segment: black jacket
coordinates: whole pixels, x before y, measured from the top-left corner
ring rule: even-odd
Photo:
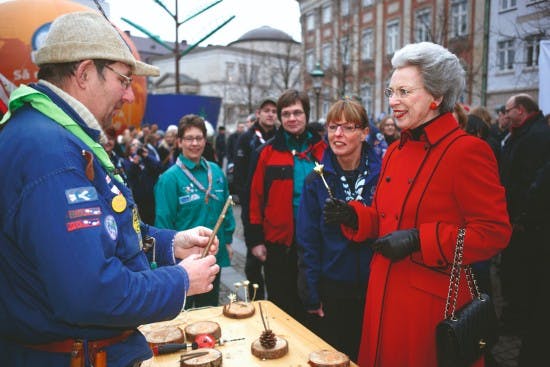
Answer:
[[[519,127],[513,129],[510,137],[502,148],[500,163],[500,172],[502,183],[505,187],[510,218],[512,224],[520,224],[527,227],[548,224],[549,220],[548,210],[550,206],[550,128],[546,123],[541,111],[531,116]]]

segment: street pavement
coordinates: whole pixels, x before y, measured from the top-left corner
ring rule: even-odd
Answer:
[[[246,255],[246,246],[244,242],[244,236],[242,224],[240,216],[241,208],[238,204],[233,207],[236,224],[236,229],[234,233],[232,246],[233,250],[232,266],[221,269],[221,281],[219,303],[221,305],[228,303],[228,297],[230,293],[235,293],[235,283],[245,280],[244,268]],[[513,335],[500,336],[499,341],[492,350],[491,356],[487,359],[486,367],[517,367],[519,353],[521,346],[521,338]],[[497,313],[500,316],[503,304],[503,300],[501,294],[499,282],[494,282],[493,287],[493,297]],[[496,275],[497,267],[496,262],[491,269],[493,279],[499,279]],[[240,301],[244,298],[241,287],[237,292]]]

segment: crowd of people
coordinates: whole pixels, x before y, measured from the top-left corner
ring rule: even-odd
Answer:
[[[332,103],[325,122],[309,122],[310,104],[307,92],[291,89],[262,100],[255,111],[230,134],[220,125],[214,137],[208,135],[208,122],[198,115],[186,115],[162,132],[154,123],[116,133],[109,123],[122,104],[133,102],[132,75],[157,75],[157,68],[135,60],[116,30],[99,14],[79,12],[58,17],[36,55],[39,82],[16,89],[0,126],[0,164],[3,193],[0,197],[0,281],[1,300],[0,350],[8,366],[72,366],[80,352],[91,366],[101,344],[110,367],[139,366],[152,353],[136,326],[172,318],[185,308],[219,305],[220,267],[230,266],[235,219],[230,206],[206,258],[202,254],[230,194],[239,205],[247,249],[245,271],[248,281],[258,285],[257,299],[267,298],[362,366],[437,366],[435,329],[445,312],[450,271],[459,233],[464,233],[463,263],[472,265],[482,291],[492,293],[491,265],[496,265],[505,303],[499,331],[523,336],[519,366],[531,366],[545,359],[549,274],[544,268],[550,257],[547,208],[550,204],[550,127],[533,98],[525,93],[512,96],[493,114],[485,107],[470,108],[458,102],[465,85],[465,72],[458,58],[443,46],[425,42],[406,45],[392,56],[392,76],[384,92],[393,113],[373,122],[359,99],[347,97]],[[458,309],[471,299],[464,281],[458,293]],[[492,364],[489,352],[474,365]]]

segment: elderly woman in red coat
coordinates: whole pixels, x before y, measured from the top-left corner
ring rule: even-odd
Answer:
[[[457,233],[460,227],[466,228],[463,263],[468,264],[490,258],[507,246],[511,231],[507,211],[504,190],[500,183],[496,161],[488,144],[477,137],[467,135],[459,126],[452,114],[453,108],[465,85],[464,72],[457,57],[439,45],[425,42],[408,45],[396,52],[392,59],[394,69],[389,86],[385,91],[396,122],[402,133],[400,143],[391,145],[384,158],[376,193],[371,208],[352,201],[348,204],[330,199],[324,207],[325,221],[340,224],[349,238],[358,242],[368,238],[377,239],[373,245],[376,251],[372,263],[364,315],[363,330],[358,362],[361,367],[428,367],[437,365],[435,334],[436,325],[443,319],[449,283],[449,273],[456,245]],[[462,273],[457,309],[472,299]],[[475,365],[484,365],[481,359]]]

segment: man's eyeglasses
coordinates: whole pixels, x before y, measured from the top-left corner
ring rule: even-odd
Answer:
[[[388,98],[393,98],[391,97],[398,98],[405,98],[409,96],[414,91],[420,89],[422,89],[422,87],[408,89],[404,88],[399,88],[395,90],[392,90],[394,89],[387,87],[384,91],[385,96]]]
[[[353,133],[356,129],[361,128],[361,126],[350,123],[339,124],[335,123],[330,123],[327,125],[327,129],[329,133],[336,133],[336,132],[340,127],[344,134],[349,134]]]
[[[185,142],[190,143],[194,142],[192,141],[198,141],[196,142],[200,143],[205,140],[204,136],[185,136],[182,138]]]
[[[299,118],[304,115],[304,111],[300,110],[296,110],[292,111],[286,111],[281,113],[281,117],[287,119],[291,117],[292,115],[297,118]]]
[[[118,75],[121,79],[119,79],[121,83],[122,86],[125,90],[129,88],[133,80],[132,78],[120,73],[110,66],[109,65],[105,65],[105,67],[113,72]]]
[[[517,105],[515,106],[513,106],[507,109],[505,109],[505,114],[509,114],[510,111],[518,107]]]

